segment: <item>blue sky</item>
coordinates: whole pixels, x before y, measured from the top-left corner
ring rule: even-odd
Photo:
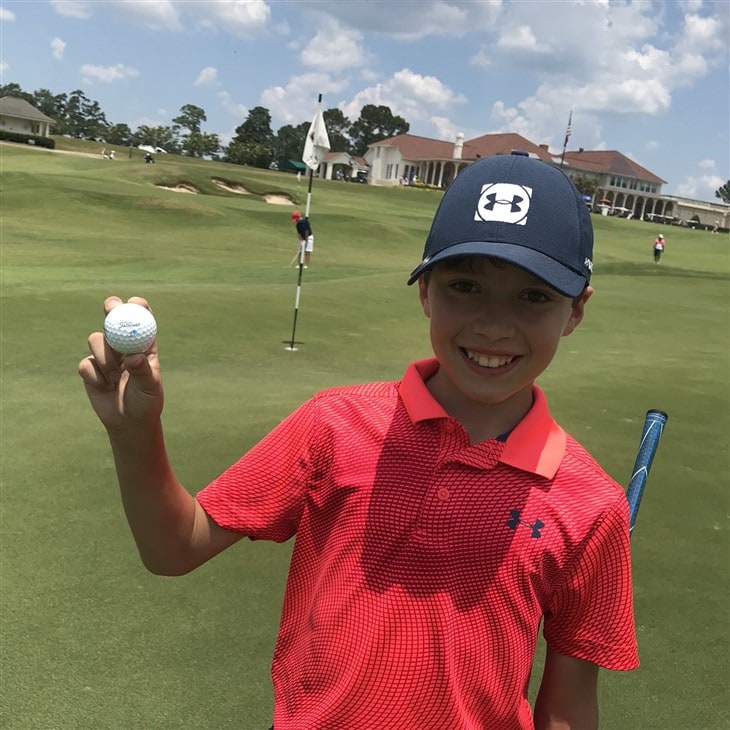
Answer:
[[[574,111],[569,149],[618,149],[666,181],[663,192],[717,202],[713,192],[730,178],[729,139],[730,115],[728,57],[730,3],[677,0],[666,2],[611,0],[521,0],[333,0],[103,0],[0,0],[0,70],[3,83],[16,82],[28,93],[44,87],[57,94],[80,89],[99,104],[111,123],[169,125],[184,104],[195,104],[207,112],[203,131],[217,133],[226,144],[252,107],[265,106],[272,114],[272,129],[311,120],[320,92],[324,108],[338,107],[354,122],[364,104],[385,104],[408,121],[411,133],[450,141],[461,131],[467,139],[487,133],[514,132],[561,152],[569,111]]]

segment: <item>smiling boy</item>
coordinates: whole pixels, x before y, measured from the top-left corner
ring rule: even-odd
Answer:
[[[314,395],[194,498],[181,486],[167,459],[161,426],[162,386],[156,344],[144,355],[122,356],[110,350],[99,332],[89,336],[91,355],[78,366],[92,404],[109,434],[127,516],[145,566],[157,574],[185,574],[243,537],[282,542],[296,536],[272,668],[275,730],[592,730],[598,726],[598,667],[625,670],[638,666],[633,616],[627,503],[623,491],[551,417],[542,391],[533,383],[552,361],[560,341],[581,323],[591,291],[593,232],[585,204],[566,176],[556,168],[521,155],[503,155],[476,162],[460,174],[446,192],[433,221],[421,263],[411,276],[429,324],[435,358],[411,364],[400,381],[333,388]],[[527,694],[541,624],[547,645],[545,666],[533,713]],[[108,298],[107,311],[122,300]]]

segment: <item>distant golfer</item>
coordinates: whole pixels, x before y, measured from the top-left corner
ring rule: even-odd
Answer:
[[[655,241],[653,245],[653,255],[655,263],[659,263],[660,259],[665,247],[665,242],[663,234],[659,234]]]
[[[292,222],[295,223],[299,240],[300,252],[302,247],[304,248],[304,268],[308,268],[313,250],[314,239],[310,223],[308,218],[302,217],[299,211],[292,212]]]

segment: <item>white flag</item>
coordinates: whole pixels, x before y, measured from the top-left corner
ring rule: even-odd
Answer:
[[[330,144],[327,131],[324,120],[322,111],[318,108],[307,135],[303,152],[302,160],[311,170],[316,171],[323,160],[325,155],[330,149]]]

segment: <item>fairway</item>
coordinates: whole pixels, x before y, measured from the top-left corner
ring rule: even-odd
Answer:
[[[308,182],[283,173],[161,155],[156,165],[144,165],[141,152],[118,151],[116,161],[2,145],[0,151],[2,193],[0,338],[1,376],[1,655],[0,724],[4,730],[102,728],[238,728],[256,730],[270,727],[272,695],[269,671],[291,546],[243,541],[187,577],[165,579],[147,574],[139,560],[121,508],[108,441],[88,403],[76,369],[90,332],[101,328],[105,296],[145,296],[157,316],[166,398],[164,422],[171,461],[188,490],[195,493],[311,394],[333,385],[400,378],[409,361],[431,355],[426,320],[406,279],[418,262],[440,192],[407,188],[381,188],[315,179],[311,215],[316,241],[311,268],[304,272],[295,352],[288,351],[298,273],[287,265],[297,249],[291,210],[305,210]],[[730,391],[729,236],[593,215],[596,237],[593,295],[579,330],[565,340],[551,368],[541,380],[556,419],[587,447],[617,481],[627,485],[647,408],[670,413],[632,539],[640,669],[626,674],[602,672],[600,691],[603,730],[714,730],[729,728],[730,628],[728,560],[730,553]],[[652,241],[661,230],[668,242],[660,264],[652,262]],[[201,192],[196,196],[163,189],[184,184]],[[234,193],[214,181],[245,187],[247,194]],[[291,206],[267,202],[267,196],[290,199]],[[97,153],[98,144],[77,149]]]

